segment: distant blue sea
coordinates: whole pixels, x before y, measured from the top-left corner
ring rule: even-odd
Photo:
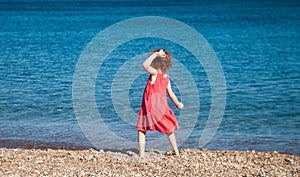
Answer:
[[[242,150],[275,151],[300,155],[300,12],[300,2],[292,0],[279,1],[208,1],[165,1],[151,0],[129,2],[123,1],[21,1],[0,1],[0,147],[47,147],[68,148],[93,147],[79,127],[73,107],[72,86],[75,69],[81,54],[85,47],[99,32],[120,21],[136,17],[149,16],[160,16],[178,20],[197,30],[209,43],[219,58],[226,81],[226,105],[223,118],[217,132],[212,139],[204,148],[222,150]],[[210,84],[202,67],[195,65],[188,51],[168,41],[149,39],[139,39],[125,44],[116,49],[110,57],[114,58],[105,60],[97,76],[96,89],[96,101],[101,116],[114,133],[134,141],[137,134],[135,128],[119,120],[110,97],[111,84],[118,69],[125,61],[141,53],[149,52],[156,47],[165,47],[194,74],[200,101],[200,112],[192,133],[181,147],[198,148],[199,139],[207,121],[211,105],[211,93]],[[129,93],[131,106],[135,112],[138,112],[144,86],[148,77],[146,73],[134,81]],[[169,104],[177,116],[180,113],[173,105]],[[175,93],[182,99],[179,91],[174,87]]]

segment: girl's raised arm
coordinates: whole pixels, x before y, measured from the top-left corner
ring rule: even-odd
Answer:
[[[160,51],[152,53],[143,63],[142,65],[145,70],[152,75],[156,75],[158,71],[156,70],[158,69],[153,68],[151,65],[151,64],[155,58],[160,57],[164,57],[166,56],[165,52],[161,49]]]
[[[168,94],[170,98],[176,106],[178,109],[182,109],[184,107],[183,103],[179,102],[176,96],[172,90],[170,80],[167,86],[167,88]]]
[[[152,61],[158,56],[157,53],[158,52],[155,52],[153,53],[144,61],[142,65],[145,70],[152,75],[153,75],[157,74],[158,71],[154,68],[151,66]]]

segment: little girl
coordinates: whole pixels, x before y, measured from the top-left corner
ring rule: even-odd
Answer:
[[[178,100],[175,94],[173,93],[168,75],[167,76],[166,70],[172,67],[171,61],[172,57],[171,57],[170,53],[165,50],[161,49],[162,50],[154,50],[149,56],[142,64],[143,68],[150,74],[147,84],[144,90],[143,98],[140,110],[138,115],[138,119],[136,127],[138,131],[138,140],[140,157],[144,157],[145,145],[145,138],[147,130],[154,131],[158,131],[167,135],[169,141],[174,151],[175,155],[180,155],[177,147],[176,140],[174,133],[179,127],[175,116],[173,112],[169,107],[167,102],[166,91],[167,91],[170,98],[174,103],[178,109],[182,109],[184,105],[180,102]]]

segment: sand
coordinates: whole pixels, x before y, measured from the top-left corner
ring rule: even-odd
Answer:
[[[174,156],[168,151],[163,151],[153,150],[147,151],[144,158],[140,158],[137,154],[136,150],[120,151],[110,151],[90,149],[86,150],[40,149],[14,149],[2,148],[0,151],[0,172],[1,176],[164,176],[168,177],[173,176],[293,176],[297,177],[300,176],[300,157],[276,152],[237,151],[220,151],[193,149],[181,149],[179,157]]]

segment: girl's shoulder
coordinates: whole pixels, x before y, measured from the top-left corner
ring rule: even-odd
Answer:
[[[163,79],[164,78],[168,78],[169,77],[168,74],[164,73],[166,74],[162,74]]]
[[[159,72],[156,74],[164,78],[168,78],[169,77],[167,73],[161,73]]]

